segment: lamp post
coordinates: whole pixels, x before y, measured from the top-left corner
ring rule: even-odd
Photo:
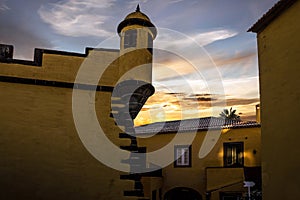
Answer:
[[[251,192],[250,188],[254,186],[256,184],[254,182],[250,181],[244,181],[244,187],[247,187],[248,189],[248,200],[250,200],[251,196]]]

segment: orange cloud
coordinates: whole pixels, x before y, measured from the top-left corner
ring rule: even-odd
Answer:
[[[207,94],[196,94],[171,93],[158,92],[151,96],[148,100],[144,106],[135,120],[135,126],[142,125],[162,121],[179,120],[181,119],[196,118],[212,116],[217,114],[213,114],[213,108],[224,109],[224,103],[219,99],[217,95]],[[230,98],[226,99],[226,103],[227,107],[234,107],[240,115],[243,120],[255,120],[255,105],[259,103],[259,98],[244,99],[246,98]]]
[[[223,66],[227,65],[230,66],[232,64],[238,63],[249,59],[257,56],[256,52],[252,52],[253,51],[249,52],[244,52],[235,54],[234,56],[228,57],[214,56],[213,59],[216,65],[219,66]]]

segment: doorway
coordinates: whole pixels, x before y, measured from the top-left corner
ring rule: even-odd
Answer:
[[[164,200],[202,200],[202,196],[196,191],[190,188],[181,187],[177,187],[177,188],[172,189],[165,194],[164,196]]]

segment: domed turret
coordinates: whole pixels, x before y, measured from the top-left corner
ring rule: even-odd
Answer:
[[[148,16],[141,12],[140,13],[140,9],[139,5],[138,5],[135,12],[133,12],[129,14],[125,17],[125,21],[127,19],[138,18],[143,19],[150,22],[150,20]]]
[[[121,54],[123,54],[134,49],[141,49],[143,48],[147,49],[152,49],[153,41],[157,35],[157,31],[155,27],[152,23],[148,16],[141,12],[140,9],[139,5],[138,5],[135,12],[133,12],[127,15],[124,20],[120,23],[117,29],[119,35],[121,39],[120,48]]]
[[[138,5],[135,12],[133,12],[127,15],[124,20],[120,23],[117,29],[119,36],[123,30],[124,29],[130,29],[131,26],[138,28],[148,27],[150,30],[152,34],[152,39],[155,39],[157,32],[156,28],[155,27],[152,23],[148,16],[141,12],[140,9],[139,5]]]
[[[153,42],[154,38],[156,37],[157,31],[155,27],[150,20],[148,16],[141,12],[138,4],[135,12],[128,14],[125,18],[119,25],[117,30],[120,37],[120,54],[119,63],[120,65],[119,72],[122,77],[119,81],[132,80],[138,80],[146,82],[151,84],[152,78]]]

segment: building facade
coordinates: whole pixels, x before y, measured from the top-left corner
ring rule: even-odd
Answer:
[[[147,188],[158,187],[160,182],[154,177],[131,176],[106,166],[93,157],[83,144],[78,132],[78,125],[83,124],[86,134],[96,132],[93,126],[89,126],[90,121],[98,121],[108,139],[121,150],[128,152],[137,151],[145,151],[145,147],[137,146],[135,137],[127,138],[121,137],[121,133],[133,129],[133,120],[149,96],[155,92],[151,83],[152,71],[152,44],[156,34],[156,30],[150,19],[138,9],[134,12],[129,14],[119,25],[117,30],[120,37],[120,49],[97,49],[87,48],[84,54],[41,49],[35,49],[34,60],[30,61],[14,59],[13,54],[13,46],[2,44],[0,62],[0,94],[1,98],[0,109],[0,125],[1,135],[0,142],[1,146],[0,151],[0,185],[1,189],[0,199],[123,199],[144,199]],[[81,121],[75,121],[74,109],[80,110],[91,104],[96,113],[96,119],[92,112],[82,113]],[[120,120],[121,106],[128,105],[126,120]],[[74,106],[74,92],[79,93],[86,98]],[[152,185],[143,185],[142,181],[148,180],[152,180]],[[126,164],[131,172],[133,167],[130,162]],[[131,98],[124,98],[129,93]],[[95,73],[102,76],[95,77]]]
[[[199,119],[191,119],[179,121],[160,122],[148,125],[137,127],[137,134],[144,136],[138,138],[139,142],[142,146],[147,146],[147,151],[152,152],[159,150],[170,143],[176,136],[178,142],[172,145],[173,151],[162,153],[165,158],[169,157],[174,158],[174,161],[162,169],[163,181],[161,196],[163,200],[175,200],[179,199],[192,200],[198,200],[205,199],[209,200],[230,199],[244,199],[247,195],[247,188],[244,187],[244,181],[255,182],[256,186],[251,189],[261,192],[260,166],[261,166],[260,125],[256,122],[240,122],[218,118],[201,118]],[[211,142],[215,143],[208,154],[203,158],[199,156],[200,148]],[[187,141],[187,137],[192,134],[196,134],[191,143]],[[148,138],[146,136],[153,133],[157,133],[156,135]],[[216,139],[211,136],[220,134],[220,137]]]
[[[154,200],[163,199],[167,200],[186,199],[239,199],[246,195],[246,189],[243,184],[244,181],[254,181],[259,190],[260,182],[258,173],[261,161],[260,132],[260,123],[250,122],[225,121],[219,118],[211,118],[195,119],[152,124],[134,128],[133,121],[149,96],[155,92],[151,84],[152,70],[152,45],[157,33],[150,19],[137,7],[136,11],[127,15],[117,28],[120,39],[120,49],[99,49],[87,48],[85,54],[42,49],[35,49],[34,60],[30,61],[14,59],[12,45],[0,44],[0,134],[0,178],[0,199],[83,199],[92,200],[96,199],[115,200],[123,199],[134,200],[143,199]],[[129,157],[120,164],[127,166],[128,172],[122,172],[102,164],[85,144],[84,140],[87,135],[98,135],[97,128],[92,126],[90,122],[95,122],[101,126],[106,138],[121,151],[128,152]],[[179,142],[171,146],[172,152],[163,156],[170,157],[173,161],[161,169],[159,163],[153,163],[144,154],[158,150],[171,140],[177,134]],[[215,145],[205,157],[199,159],[199,152],[206,139]],[[187,136],[196,133],[192,142],[186,141]],[[75,99],[74,93],[80,93],[84,98]],[[217,139],[210,138],[211,134],[220,134]],[[158,133],[152,137],[139,137],[153,133]],[[185,124],[182,131],[177,124]],[[98,142],[97,137],[91,138]],[[112,151],[108,147],[105,151]]]
[[[300,71],[299,65],[300,61],[300,39],[299,35],[300,29],[299,21],[300,17],[300,1],[296,0],[281,0],[248,30],[257,34],[260,85],[261,115],[262,133],[262,159],[263,181],[263,196],[265,200],[274,199],[300,199],[300,193],[299,189],[300,177],[298,170],[300,167],[299,155],[300,157],[300,150],[298,146],[298,142],[300,138],[299,133],[300,130],[298,125],[299,119],[297,112],[300,108],[299,98],[300,99],[299,87],[300,83],[299,75]]]

